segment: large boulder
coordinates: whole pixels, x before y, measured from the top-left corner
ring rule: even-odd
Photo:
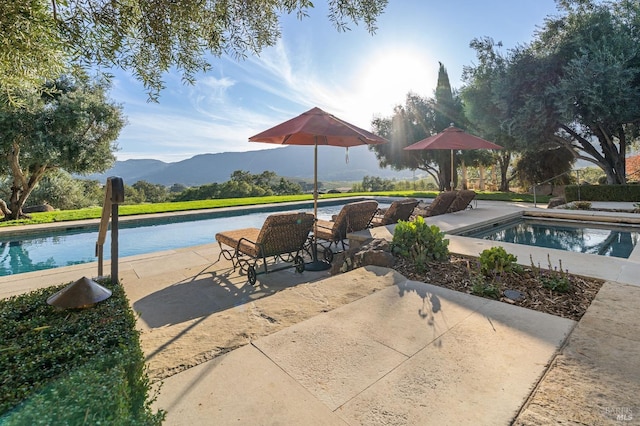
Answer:
[[[566,201],[564,197],[554,197],[549,200],[547,208],[549,209],[553,208],[566,204]]]
[[[361,246],[335,254],[332,264],[331,273],[333,275],[346,272],[363,266],[372,265],[390,268],[395,264],[395,257],[391,254],[389,242],[383,239],[370,239]]]

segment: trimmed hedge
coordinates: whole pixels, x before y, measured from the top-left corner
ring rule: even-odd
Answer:
[[[640,185],[579,185],[567,185],[565,188],[565,196],[566,202],[570,202],[578,200],[597,201],[632,202],[640,202]],[[578,189],[580,195],[578,198]]]
[[[0,307],[0,425],[103,424],[134,425],[161,425],[166,413],[160,411],[152,413],[150,406],[153,401],[149,396],[150,385],[134,316],[122,287],[108,281],[100,284],[114,292],[110,298],[89,308],[64,310],[55,308],[45,303],[48,297],[67,285],[60,285],[1,300]]]

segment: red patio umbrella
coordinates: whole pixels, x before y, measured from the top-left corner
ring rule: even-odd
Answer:
[[[455,172],[454,163],[454,150],[489,149],[502,149],[503,147],[479,137],[467,133],[460,129],[451,125],[447,129],[437,134],[424,139],[404,148],[404,150],[417,150],[440,149],[446,149],[451,150],[451,189],[453,189],[453,177]]]
[[[318,196],[317,179],[317,167],[318,145],[328,145],[349,148],[347,147],[369,144],[379,144],[387,142],[387,140],[366,130],[362,129],[336,117],[314,106],[311,110],[253,136],[249,138],[249,142],[262,142],[287,145],[307,145],[314,146],[314,190],[313,194],[314,204],[314,215],[317,220],[317,200]],[[317,229],[314,227],[313,263],[309,269],[314,270],[327,269],[329,265],[317,260],[315,237]]]

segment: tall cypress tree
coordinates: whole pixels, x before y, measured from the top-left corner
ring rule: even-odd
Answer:
[[[437,86],[435,92],[435,131],[440,132],[460,120],[461,114],[460,103],[455,101],[446,69],[443,64],[439,61],[439,68]],[[440,150],[437,156],[440,174],[440,182],[441,190],[445,189],[450,190],[452,181],[450,161],[451,161],[451,155],[450,151],[444,150]],[[453,177],[455,186],[457,184],[457,177],[455,173]],[[458,122],[458,127],[462,124]]]
[[[460,115],[456,108],[456,103],[454,99],[447,71],[443,64],[439,61],[439,68],[437,85],[435,91],[435,123],[436,131],[440,132],[456,122]],[[459,127],[462,124],[458,123]]]

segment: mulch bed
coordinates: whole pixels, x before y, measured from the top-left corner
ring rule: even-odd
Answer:
[[[537,273],[533,271],[531,267],[523,267],[524,271],[519,274],[510,273],[501,275],[498,280],[501,292],[499,300],[511,304],[561,317],[578,321],[582,317],[605,281],[568,274],[571,289],[564,293],[553,291],[543,286]],[[472,294],[472,276],[479,274],[478,262],[476,258],[457,255],[451,255],[449,262],[434,262],[429,264],[427,270],[422,273],[417,272],[413,264],[398,257],[394,269],[409,279],[443,287],[453,290]],[[517,301],[504,296],[504,290],[516,290],[524,296]]]

